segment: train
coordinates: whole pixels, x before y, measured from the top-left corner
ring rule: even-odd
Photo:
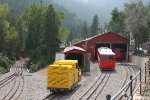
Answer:
[[[51,91],[49,92],[67,92],[71,90],[72,89],[76,88],[78,86],[78,82],[82,81],[81,80],[81,69],[79,69],[78,64],[78,60],[58,60],[56,61],[52,64],[48,66],[47,79],[47,89]]]
[[[125,55],[124,50],[123,48],[114,48],[113,50],[115,54],[114,58],[118,61],[120,61],[125,59]]]
[[[98,54],[97,52],[98,60],[99,67],[102,71],[103,70],[109,69],[114,70],[116,65],[116,61],[114,57],[115,55],[114,51],[113,53],[112,50],[107,47],[101,47],[99,48],[98,49]]]

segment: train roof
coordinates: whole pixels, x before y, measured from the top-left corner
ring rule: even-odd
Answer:
[[[113,53],[112,50],[107,47],[100,47],[99,49],[98,47],[98,51],[100,54],[111,55],[115,55],[114,51]]]

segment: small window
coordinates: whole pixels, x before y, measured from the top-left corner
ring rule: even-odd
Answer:
[[[107,56],[102,56],[102,60],[108,60],[110,58]]]
[[[109,60],[114,60],[114,56],[109,56]]]

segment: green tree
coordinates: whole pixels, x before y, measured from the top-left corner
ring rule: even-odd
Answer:
[[[147,24],[146,22],[148,31],[147,33],[149,33],[147,37],[146,35],[147,39],[148,37],[147,41],[150,37],[150,6],[149,4],[146,8],[145,6],[146,18]]]
[[[0,74],[2,74],[9,71],[9,66],[10,62],[9,58],[5,55],[4,56],[1,52],[0,54]]]
[[[17,27],[18,31],[19,35],[18,33],[19,36],[19,51],[24,51],[25,47],[25,32],[23,30],[23,26],[21,21],[20,19],[17,23],[16,29]]]
[[[9,24],[7,20],[6,19],[8,15],[9,11],[8,9],[8,5],[6,4],[1,4],[0,7],[0,52],[4,51],[5,45],[5,40],[6,32],[9,26]]]
[[[19,52],[18,49],[19,45],[18,47],[19,39],[19,37],[18,32],[17,32],[15,27],[11,26],[9,26],[9,28],[5,38],[5,49],[7,54],[9,58],[15,60],[17,57]]]
[[[144,42],[142,40],[144,39],[142,39],[144,35],[143,34],[144,30],[143,29],[147,26],[146,24],[145,13],[145,9],[142,1],[140,0],[141,1],[130,3],[132,4],[126,4],[125,7],[125,22],[127,31],[132,32],[134,36],[135,42],[135,49],[138,47],[139,48],[140,43]]]
[[[16,59],[16,55],[18,48],[18,32],[17,32],[15,27],[10,23],[8,15],[9,17],[10,15],[9,8],[8,4],[6,4],[2,3],[1,5],[0,3],[0,74],[8,71],[9,69],[10,60],[8,59],[14,60]]]
[[[44,17],[44,26],[43,24],[44,28],[44,33],[43,35],[44,39],[43,37],[44,41],[43,41],[45,45],[44,49],[43,47],[44,52],[44,56],[45,56],[47,61],[45,62],[48,63],[49,63],[54,60],[55,54],[55,52],[59,50],[59,47],[60,41],[58,37],[59,35],[59,30],[60,24],[61,24],[59,19],[58,18],[54,9],[52,5],[49,5]]]
[[[59,25],[59,33],[58,38],[60,39],[61,45],[61,46],[65,46],[66,45],[66,41],[69,34],[69,32],[68,28],[65,27],[61,25],[60,27]],[[64,13],[62,11],[58,10],[57,12],[56,10],[56,15],[58,16],[56,16],[58,20],[62,22],[63,21],[65,17],[64,18]]]
[[[28,54],[30,58],[32,61],[32,63],[36,64],[36,68],[40,69],[38,68],[40,67],[38,66],[43,67],[41,64],[41,63],[40,59],[41,61],[42,51],[42,47],[44,44],[42,42],[43,38],[42,36],[44,35],[42,35],[44,28],[43,24],[44,22],[44,16],[46,12],[47,8],[48,7],[41,3],[33,3],[25,12],[22,16],[21,21],[22,19],[23,31],[24,32],[26,33],[25,38],[26,36],[25,46],[25,50]]]
[[[59,29],[59,34],[58,38],[59,38],[62,44],[61,45],[61,46],[65,46],[66,44],[67,38],[69,35],[70,31],[66,28],[61,26]]]
[[[7,4],[1,4],[0,7],[0,52],[1,52],[7,55],[9,58],[14,59],[15,59],[16,55],[16,52],[18,48],[18,32],[17,32],[15,27],[11,25],[12,24],[8,21],[7,17],[8,19],[9,13],[9,9]]]
[[[91,31],[90,36],[93,36],[97,34],[98,33],[99,25],[99,20],[97,15],[96,14],[93,18],[93,21],[91,27]]]
[[[124,21],[125,17],[124,12],[120,11],[120,13],[116,7],[112,12],[111,15],[112,15],[111,20],[109,24],[109,30],[110,30],[119,34],[123,34],[125,31],[125,25]]]

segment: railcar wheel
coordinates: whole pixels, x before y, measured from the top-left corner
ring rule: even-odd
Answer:
[[[74,88],[75,89],[77,89],[78,83],[79,82],[75,83]]]
[[[60,88],[59,90],[57,89],[51,89],[50,92],[55,93],[61,92]]]
[[[70,89],[65,89],[64,92],[65,94],[69,94]]]

